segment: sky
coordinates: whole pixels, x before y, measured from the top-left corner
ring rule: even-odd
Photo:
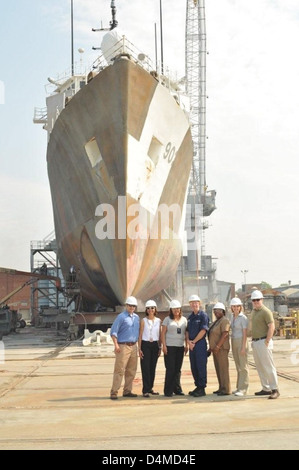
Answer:
[[[208,189],[217,191],[216,210],[209,218],[209,227],[205,232],[205,254],[212,256],[217,264],[217,279],[236,283],[237,289],[243,282],[254,283],[264,281],[276,287],[283,283],[299,284],[299,218],[298,214],[299,168],[299,66],[298,55],[299,33],[299,4],[297,0],[205,0],[207,39],[207,122],[206,165]],[[30,242],[48,237],[54,230],[51,200],[46,164],[47,136],[41,125],[33,124],[34,107],[45,108],[47,77],[56,77],[70,68],[71,60],[70,9],[71,0],[1,0],[0,45],[0,267],[30,271]],[[97,58],[97,52],[91,49],[100,45],[101,33],[93,33],[90,29],[110,25],[110,0],[74,0],[74,40],[75,60],[87,66]],[[116,0],[118,26],[138,48],[154,59],[154,37],[155,23],[159,31],[159,0]],[[186,0],[163,0],[164,65],[181,77],[185,75],[185,34]],[[83,48],[85,52],[79,55],[78,48]]]

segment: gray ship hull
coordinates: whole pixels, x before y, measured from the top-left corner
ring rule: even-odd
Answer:
[[[63,273],[67,274],[73,264],[80,273],[81,294],[92,310],[97,302],[104,306],[122,305],[129,294],[143,301],[153,297],[173,281],[182,252],[182,228],[184,221],[182,217],[192,160],[192,140],[188,118],[168,89],[139,65],[125,57],[121,57],[97,75],[72,98],[57,118],[49,139],[47,155],[48,171],[52,198],[58,254]],[[161,208],[166,212],[173,204],[181,213],[179,221],[169,216],[169,221],[161,220]],[[136,209],[140,208],[143,216],[138,218]],[[151,229],[158,227],[158,234]]]

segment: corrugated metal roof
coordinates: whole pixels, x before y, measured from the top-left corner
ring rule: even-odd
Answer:
[[[299,297],[299,289],[295,288],[288,288],[283,291],[282,291],[284,295],[286,295],[288,297]]]

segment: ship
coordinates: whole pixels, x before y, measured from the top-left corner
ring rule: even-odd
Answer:
[[[49,81],[56,87],[47,98],[46,112],[35,114],[35,122],[42,122],[48,134],[47,165],[52,201],[58,257],[64,278],[68,275],[71,266],[76,271],[80,281],[80,289],[85,311],[92,311],[99,307],[113,307],[124,304],[127,297],[132,294],[141,302],[154,298],[170,286],[174,279],[182,255],[183,235],[185,220],[184,210],[193,155],[193,148],[187,96],[177,82],[157,70],[147,55],[140,51],[120,32],[115,17],[115,1],[111,1],[112,19],[109,30],[103,36],[99,56],[89,71],[83,74],[72,73],[69,77]]]

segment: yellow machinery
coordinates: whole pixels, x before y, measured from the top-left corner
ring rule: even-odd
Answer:
[[[284,337],[287,339],[292,339],[296,338],[299,339],[299,310],[292,310],[290,316],[281,317],[277,317],[276,322],[278,323],[275,328],[279,329],[279,335]]]

